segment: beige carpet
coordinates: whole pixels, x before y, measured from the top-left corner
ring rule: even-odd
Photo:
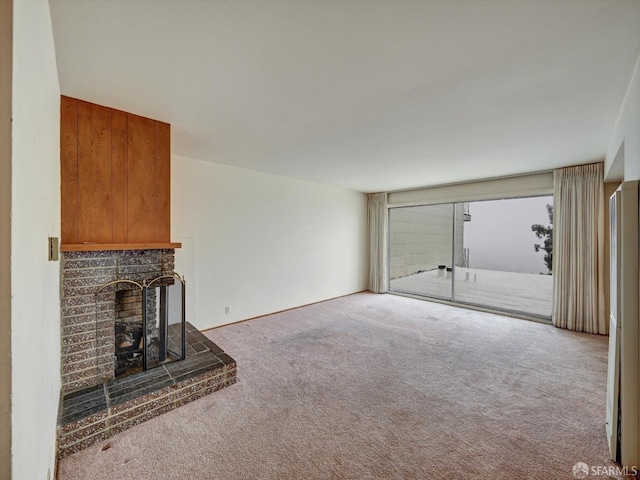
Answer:
[[[390,295],[358,294],[206,332],[209,337],[237,359],[239,383],[108,439],[111,447],[103,451],[101,443],[64,459],[59,466],[59,480],[146,479],[527,479],[572,479],[573,464],[609,465],[604,430],[607,337],[558,330],[551,326]]]

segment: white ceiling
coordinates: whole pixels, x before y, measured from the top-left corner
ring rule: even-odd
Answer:
[[[603,159],[640,49],[640,1],[596,0],[420,0],[296,0],[197,1],[193,0],[50,0],[61,93],[172,123],[173,154],[368,192],[401,189],[537,171]]]

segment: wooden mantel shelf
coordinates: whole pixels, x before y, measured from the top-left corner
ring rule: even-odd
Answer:
[[[183,247],[181,243],[171,242],[164,243],[129,243],[107,244],[90,243],[76,244],[60,244],[60,251],[64,252],[83,251],[97,251],[120,250],[140,250],[163,249],[175,249]]]

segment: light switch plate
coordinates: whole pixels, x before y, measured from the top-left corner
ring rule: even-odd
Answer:
[[[59,257],[59,237],[48,237],[48,261],[58,261]]]

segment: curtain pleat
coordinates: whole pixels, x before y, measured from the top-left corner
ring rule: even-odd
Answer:
[[[369,270],[368,274],[369,290],[374,293],[387,293],[387,288],[388,277],[387,270],[387,233],[388,227],[387,194],[385,193],[368,194],[368,215],[369,237]]]
[[[604,306],[604,199],[603,163],[593,164],[559,169],[554,172],[554,198],[553,269],[554,283],[553,306],[553,323],[556,327],[597,334],[608,334],[608,326]]]

